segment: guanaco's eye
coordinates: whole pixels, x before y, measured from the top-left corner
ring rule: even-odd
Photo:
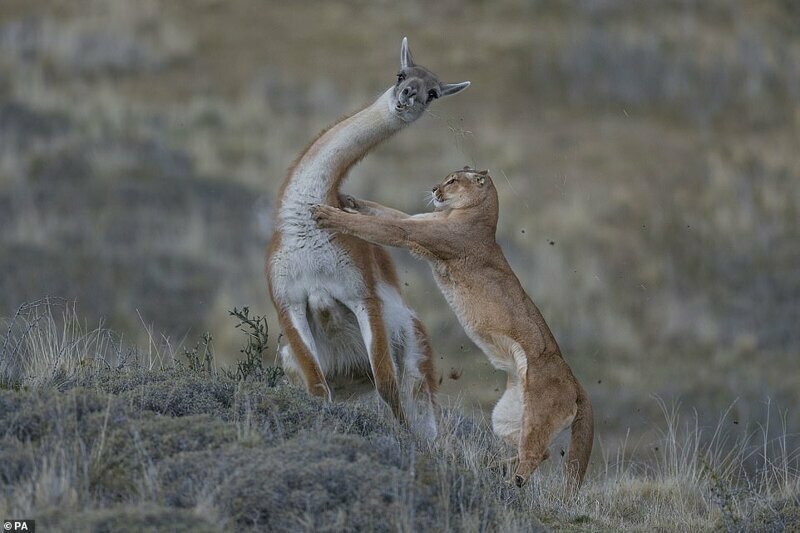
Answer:
[[[428,93],[428,102],[429,102],[437,98],[438,98],[438,94],[435,89],[431,89]]]
[[[406,77],[405,73],[401,72],[397,74],[397,82],[399,83],[406,79]]]

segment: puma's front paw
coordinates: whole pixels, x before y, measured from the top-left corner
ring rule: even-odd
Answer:
[[[311,207],[312,217],[320,228],[327,229],[335,229],[334,219],[340,212],[338,209],[328,205],[322,205],[318,204]]]

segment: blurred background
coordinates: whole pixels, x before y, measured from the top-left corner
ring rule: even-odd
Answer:
[[[784,408],[791,439],[800,427],[800,132],[800,5],[792,1],[579,1],[368,2],[5,0],[0,3],[0,316],[10,316],[21,303],[49,295],[75,299],[89,324],[102,320],[132,343],[145,342],[147,325],[176,344],[192,345],[208,330],[221,361],[235,361],[241,341],[227,310],[243,306],[270,317],[273,344],[278,333],[263,274],[264,250],[271,236],[275,196],[289,164],[322,127],[370,102],[395,81],[401,37],[408,35],[414,58],[449,82],[473,81],[467,92],[432,105],[432,112],[366,158],[353,172],[345,191],[411,212],[425,211],[425,192],[448,172],[466,165],[490,169],[501,196],[499,239],[515,271],[553,329],[566,358],[593,398],[601,443],[628,438],[641,447],[661,416],[654,395],[697,412],[701,424],[712,424],[733,403],[728,422],[752,430],[768,409]],[[499,396],[505,380],[465,336],[422,262],[396,251],[405,293],[431,331],[442,381],[442,402],[459,399],[469,408],[488,409]]]

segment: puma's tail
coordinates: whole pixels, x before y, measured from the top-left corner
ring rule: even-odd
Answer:
[[[592,406],[588,396],[582,386],[578,383],[577,412],[571,426],[571,438],[566,469],[568,483],[572,491],[576,491],[581,485],[587,469],[593,445],[594,429],[594,422]]]

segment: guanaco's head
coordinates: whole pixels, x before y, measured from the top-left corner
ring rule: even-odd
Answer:
[[[419,118],[434,100],[455,94],[470,86],[470,81],[450,84],[441,82],[436,74],[425,68],[414,63],[408,45],[408,40],[404,37],[401,46],[401,54],[400,69],[397,75],[397,81],[393,89],[391,107],[392,112],[406,122],[411,122]]]
[[[465,166],[463,169],[450,174],[438,185],[432,189],[433,202],[436,210],[455,209],[464,209],[479,206],[486,206],[492,211],[497,212],[497,193],[490,176],[488,170],[478,171]]]

